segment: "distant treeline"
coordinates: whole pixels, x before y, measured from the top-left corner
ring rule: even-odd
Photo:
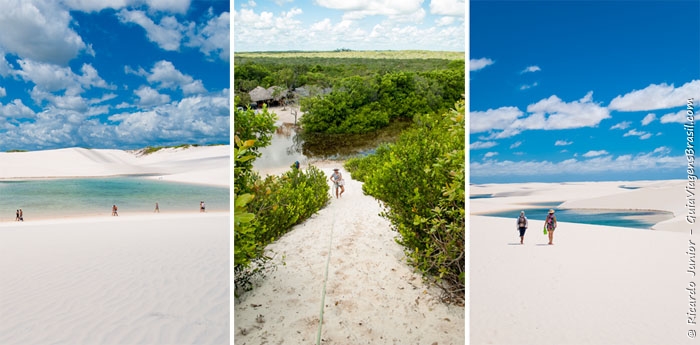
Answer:
[[[441,112],[448,109],[464,95],[465,75],[465,59],[456,60],[429,58],[398,58],[399,53],[394,52],[386,58],[333,58],[304,55],[285,57],[273,57],[261,54],[239,54],[235,56],[234,89],[239,102],[235,105],[245,107],[251,102],[248,92],[258,86],[264,87],[279,86],[292,90],[305,85],[312,90],[331,89],[330,93],[313,92],[300,101],[302,111],[307,112],[301,122],[305,131],[325,133],[362,133],[382,128],[395,118],[411,118],[417,114]],[[337,52],[337,54],[358,52]]]

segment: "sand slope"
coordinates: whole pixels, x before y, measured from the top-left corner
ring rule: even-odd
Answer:
[[[687,288],[696,278],[686,272],[689,266],[689,240],[698,244],[697,231],[690,235],[691,226],[680,221],[684,215],[683,181],[643,181],[639,182],[617,182],[487,185],[472,186],[471,194],[494,194],[495,198],[470,200],[472,215],[470,219],[470,340],[473,345],[491,344],[512,345],[621,344],[683,344],[691,342],[687,335],[688,330],[697,330],[695,326],[686,323],[691,299]],[[552,247],[547,244],[547,237],[541,232],[545,219],[530,219],[524,245],[520,245],[518,233],[515,228],[516,211],[511,219],[473,215],[475,211],[515,208],[534,202],[547,202],[558,201],[563,207],[609,209],[648,209],[674,211],[675,218],[659,224],[654,228],[673,231],[646,230],[568,223],[560,219]],[[631,190],[620,186],[641,187]]]
[[[42,345],[47,344],[85,345],[104,344],[229,344],[229,215],[224,213],[127,216],[0,224],[0,344]]]
[[[140,155],[131,151],[103,149],[93,149],[73,148],[39,151],[8,153],[0,153],[0,179],[54,178],[67,177],[96,177],[146,174],[166,180],[226,186],[230,186],[230,145],[164,149],[148,155]]]
[[[464,344],[464,308],[444,305],[433,296],[436,291],[429,291],[415,272],[406,264],[402,247],[393,240],[397,233],[390,230],[389,222],[379,216],[380,207],[374,198],[362,194],[360,182],[350,179],[350,174],[341,169],[346,182],[346,192],[341,199],[332,199],[331,204],[305,222],[299,225],[267,248],[278,264],[277,269],[254,290],[242,296],[241,301],[234,301],[234,344],[314,344],[317,336],[326,261],[333,231],[322,334],[323,344],[432,344],[449,345]],[[329,177],[333,169],[326,166],[324,171]]]

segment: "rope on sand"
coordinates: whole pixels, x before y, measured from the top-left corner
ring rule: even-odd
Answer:
[[[325,269],[325,275],[322,292],[322,297],[320,311],[319,324],[317,336],[316,345],[320,345],[322,327],[324,311],[325,302],[326,288],[328,277],[328,270],[331,254],[332,247],[333,231],[335,224],[335,210],[333,214],[332,226],[331,226],[328,256],[327,261]]]

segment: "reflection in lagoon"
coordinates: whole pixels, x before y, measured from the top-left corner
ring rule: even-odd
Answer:
[[[299,126],[289,123],[279,124],[272,138],[270,145],[260,150],[262,156],[256,159],[253,166],[257,170],[285,167],[289,167],[294,161],[298,161],[303,165],[320,160],[344,160],[357,155],[364,155],[372,153],[380,144],[394,142],[402,131],[410,126],[412,120],[393,121],[388,127],[374,132],[363,134],[327,134],[305,133]]]

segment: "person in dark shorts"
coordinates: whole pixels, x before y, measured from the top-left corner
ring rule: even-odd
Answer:
[[[520,239],[520,244],[523,244],[524,240],[524,236],[528,226],[528,221],[523,210],[520,214],[516,222],[516,227],[518,231],[519,229]]]

